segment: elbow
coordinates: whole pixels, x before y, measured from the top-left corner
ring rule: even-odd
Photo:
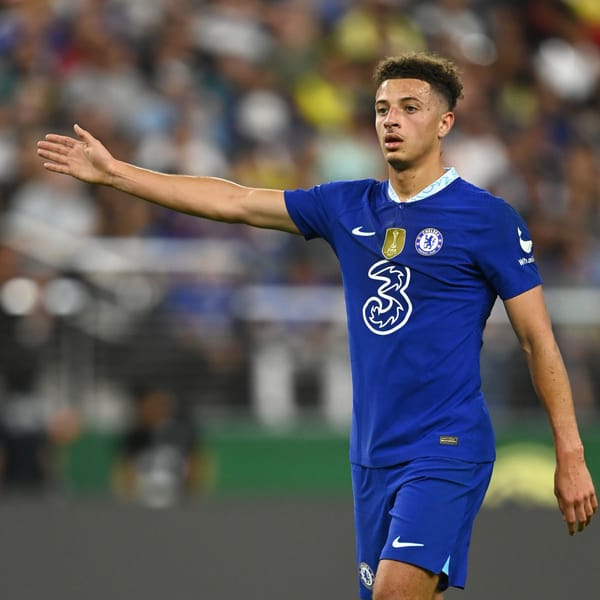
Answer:
[[[527,339],[520,339],[519,341],[520,347],[523,353],[528,360],[533,356],[534,346],[531,340],[526,338]]]
[[[245,212],[243,204],[235,197],[229,197],[213,207],[213,211],[209,218],[216,221],[230,224],[243,223],[247,223],[247,216]]]
[[[562,362],[561,353],[554,337],[545,337],[540,339],[532,338],[519,339],[520,346],[528,364],[536,363],[540,361],[549,362],[553,364],[557,361]]]
[[[219,213],[215,220],[225,223],[229,224],[244,223],[246,222],[242,215],[237,213],[236,211],[226,210]]]
[[[217,220],[230,224],[243,224],[254,225],[253,221],[254,217],[247,198],[247,194],[240,194],[237,187],[218,208],[218,215]]]

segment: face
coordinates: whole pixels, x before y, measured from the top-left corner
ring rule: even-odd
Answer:
[[[392,169],[400,171],[426,163],[428,159],[438,160],[441,152],[441,140],[451,129],[454,119],[453,113],[449,111],[443,98],[431,88],[429,83],[416,79],[390,79],[383,82],[377,91],[375,102],[377,136],[385,158]]]

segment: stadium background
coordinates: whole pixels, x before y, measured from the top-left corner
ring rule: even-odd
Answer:
[[[227,177],[252,186],[295,188],[333,179],[385,176],[373,131],[371,68],[380,57],[408,49],[431,49],[450,55],[462,66],[466,91],[444,156],[464,177],[504,197],[524,215],[531,230],[558,337],[571,374],[577,408],[593,477],[600,482],[600,85],[600,9],[594,0],[545,1],[257,0],[35,0],[0,4],[0,439],[2,446],[3,593],[12,598],[176,597],[249,598],[354,597],[353,548],[347,453],[349,385],[342,299],[334,256],[325,245],[278,233],[210,223],[171,213],[107,189],[94,188],[42,172],[34,142],[49,131],[68,132],[75,121],[96,134],[117,156],[152,169]],[[451,598],[581,598],[594,596],[591,556],[599,535],[594,527],[579,539],[567,540],[552,498],[552,450],[544,415],[533,394],[521,356],[501,307],[496,307],[488,327],[482,359],[484,385],[498,433],[499,462],[474,541],[471,590]],[[142,493],[123,488],[122,468],[134,454],[127,434],[134,425],[140,396],[149,391],[168,393],[194,434],[194,475],[183,497],[171,485],[176,478],[163,454],[148,469]]]

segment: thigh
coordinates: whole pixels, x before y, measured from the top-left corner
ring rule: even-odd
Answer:
[[[398,473],[395,498],[391,508],[388,535],[382,548],[380,558],[411,564],[436,575],[440,575],[440,590],[448,586],[464,587],[466,577],[467,559],[473,521],[480,507],[491,476],[492,465],[453,460],[432,458],[413,460],[408,470]]]
[[[391,560],[382,559],[379,564],[376,575],[376,580],[373,591],[373,600],[432,600],[440,596],[435,596],[439,578],[437,575],[410,564]]]
[[[376,579],[386,578],[385,586],[398,584],[400,578],[413,581],[435,582],[442,591],[448,586],[464,587],[466,576],[466,564],[473,520],[478,512],[491,476],[492,463],[476,464],[458,460],[435,459],[420,459],[391,468],[373,469],[352,465],[352,474],[359,588],[361,600],[370,600]]]

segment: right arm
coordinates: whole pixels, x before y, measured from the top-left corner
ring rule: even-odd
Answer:
[[[242,223],[257,227],[282,230],[293,233],[300,233],[286,210],[283,191],[246,187],[220,178],[165,174],[137,167],[114,158],[102,144],[87,131],[75,124],[74,129],[78,139],[56,134],[48,134],[45,139],[38,142],[38,155],[45,159],[44,166],[49,171],[68,175],[89,183],[107,185],[161,206],[191,215],[228,223]]]

